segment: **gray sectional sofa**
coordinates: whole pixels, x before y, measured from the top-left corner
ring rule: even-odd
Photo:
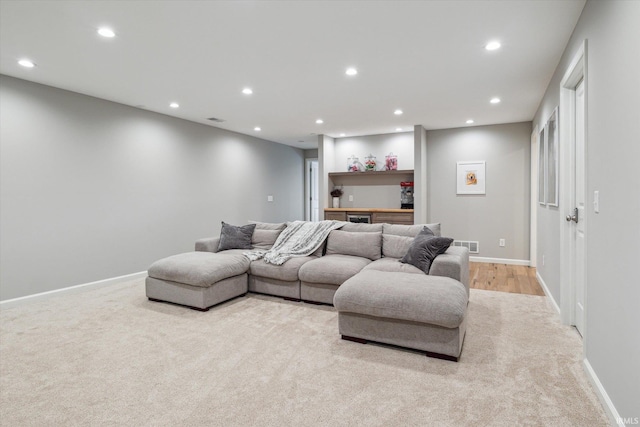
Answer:
[[[314,252],[311,256],[292,258],[280,266],[266,264],[261,260],[251,261],[249,266],[248,291],[310,302],[333,304],[333,296],[340,285],[349,278],[363,270],[411,273],[425,275],[422,271],[412,265],[399,262],[407,251],[415,236],[427,225],[439,237],[441,224],[398,225],[394,224],[359,224],[346,222],[341,228],[330,233],[324,245]],[[461,282],[469,294],[469,278],[468,249],[460,247],[449,247],[445,253],[436,257],[428,274],[435,276],[446,276]],[[277,239],[277,235],[286,227],[286,223],[274,224],[257,222],[252,241],[254,249],[269,249]],[[220,237],[211,237],[198,240],[194,250],[216,253]],[[248,250],[233,249],[219,253],[232,254],[241,254]]]
[[[218,250],[220,237],[199,239],[195,246],[196,252],[177,255],[158,261],[150,267],[146,285],[148,299],[186,305],[205,311],[211,306],[249,292],[261,293],[309,303],[334,304],[339,314],[340,332],[345,339],[361,342],[373,341],[413,348],[454,360],[459,356],[465,331],[466,308],[469,294],[469,257],[467,248],[451,247],[434,259],[428,274],[410,264],[399,262],[425,225],[430,228],[436,236],[440,236],[440,224],[403,225],[342,223],[340,228],[330,232],[323,245],[310,255],[292,258],[280,265],[268,264],[261,259],[250,261],[242,255],[247,249]],[[287,225],[257,222],[251,238],[252,251],[269,249]],[[344,292],[336,293],[347,282]],[[212,290],[220,286],[221,294]],[[427,305],[415,301],[432,301]],[[409,337],[400,338],[404,330]],[[372,296],[373,289],[379,290]]]

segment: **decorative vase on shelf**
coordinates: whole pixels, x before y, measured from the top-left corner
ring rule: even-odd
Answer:
[[[385,157],[385,170],[397,170],[397,155],[395,155],[391,152],[386,156]]]
[[[333,204],[333,208],[339,208],[340,206],[340,198],[338,197],[333,197],[332,200]]]
[[[348,159],[348,172],[360,172],[364,171],[364,166],[359,162],[359,158],[352,154]]]
[[[376,157],[371,154],[368,155],[370,156],[365,157],[365,171],[377,171],[376,166],[377,164]]]

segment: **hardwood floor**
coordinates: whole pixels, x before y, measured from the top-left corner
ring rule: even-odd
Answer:
[[[470,262],[470,288],[516,293],[544,296],[544,293],[536,278],[536,272],[535,268],[513,265],[483,263]]]

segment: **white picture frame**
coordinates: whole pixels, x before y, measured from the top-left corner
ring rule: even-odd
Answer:
[[[546,180],[547,182],[546,163],[547,159],[546,154],[546,149],[545,126],[543,126],[538,135],[539,136],[538,141],[538,201],[540,205],[546,205]]]
[[[486,166],[485,161],[457,161],[457,195],[482,195],[486,194]]]
[[[545,138],[546,146],[546,162],[546,194],[545,199],[548,206],[558,207],[559,203],[559,189],[558,174],[559,170],[558,159],[558,109],[556,108],[548,120],[545,127],[546,134]]]

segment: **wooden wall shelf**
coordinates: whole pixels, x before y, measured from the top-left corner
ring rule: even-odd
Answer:
[[[381,176],[404,175],[413,175],[415,170],[389,170],[391,171],[386,171],[352,172],[331,172],[328,174],[330,178],[337,177],[364,177]]]

